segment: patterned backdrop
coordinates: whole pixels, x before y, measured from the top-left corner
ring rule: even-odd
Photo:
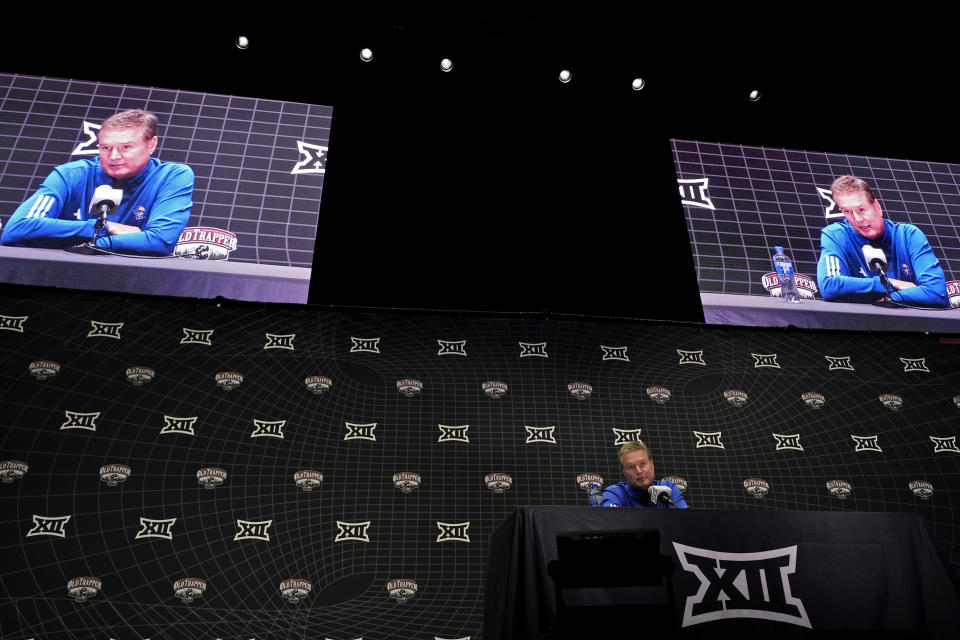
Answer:
[[[486,547],[491,530],[519,505],[586,505],[577,476],[594,472],[609,484],[619,477],[615,454],[618,443],[639,436],[653,448],[658,477],[682,477],[688,502],[696,509],[870,511],[920,513],[955,566],[960,566],[960,450],[955,443],[960,419],[960,347],[925,336],[862,335],[527,317],[334,312],[308,307],[265,306],[35,291],[0,297],[0,542],[4,567],[0,581],[0,635],[4,638],[243,638],[481,639]]]

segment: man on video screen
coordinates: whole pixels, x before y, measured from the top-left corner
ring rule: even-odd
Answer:
[[[75,161],[56,167],[33,195],[17,208],[4,227],[0,241],[5,245],[51,248],[66,248],[93,241],[96,246],[121,253],[159,256],[171,254],[190,216],[194,178],[193,171],[186,165],[162,162],[152,156],[158,143],[156,115],[138,109],[120,112],[104,121],[99,132],[99,157]],[[103,207],[105,199],[111,202]]]
[[[885,298],[911,306],[949,307],[944,273],[925,236],[916,226],[884,219],[881,206],[865,181],[850,175],[837,177],[831,186],[834,201],[845,217],[844,221],[828,225],[821,231],[821,253],[817,270],[818,285],[824,299],[847,302],[875,302]]]

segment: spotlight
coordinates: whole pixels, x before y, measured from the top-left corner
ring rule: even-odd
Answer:
[[[247,37],[242,35],[237,37],[235,42],[238,49],[244,50],[249,47],[249,41]]]
[[[641,78],[635,78],[632,83],[632,88],[637,91],[642,90],[645,86],[645,81]]]
[[[572,78],[572,73],[568,70],[565,69],[560,72],[559,76],[559,80],[563,83],[569,83]]]
[[[367,48],[363,48],[360,52],[360,57],[362,61],[367,62],[371,62],[373,59],[373,53],[371,49]]]
[[[755,89],[750,92],[749,96],[749,100],[752,102],[756,102],[760,100],[761,96],[761,92]]]
[[[449,58],[445,58],[441,60],[440,65],[442,71],[447,72],[451,71],[453,67],[453,62]]]

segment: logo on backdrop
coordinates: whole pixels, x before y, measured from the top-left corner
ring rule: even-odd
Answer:
[[[802,601],[792,595],[789,578],[796,570],[797,546],[752,553],[733,553],[697,548],[672,542],[683,569],[694,574],[700,583],[697,593],[685,599],[682,627],[728,618],[754,618],[788,623],[812,629]]]
[[[688,351],[676,349],[676,351],[680,357],[679,363],[680,365],[691,364],[706,366],[703,356],[704,350],[694,351]]]
[[[317,471],[311,470],[302,470],[297,472],[293,475],[293,479],[296,486],[305,492],[310,492],[314,489],[320,486],[323,481],[323,475]]]
[[[96,420],[100,417],[100,412],[85,413],[81,413],[65,410],[66,421],[61,425],[60,430],[73,429],[80,429],[92,431],[96,431]]]
[[[928,500],[933,496],[934,490],[933,486],[930,482],[923,480],[916,480],[908,482],[908,487],[913,494],[923,500]]]
[[[37,515],[33,514],[32,519],[34,526],[26,533],[26,537],[39,536],[51,536],[65,538],[66,532],[65,527],[67,522],[71,519],[71,515],[52,517]]]
[[[296,604],[306,598],[312,588],[312,583],[308,580],[296,578],[291,578],[281,582],[279,588],[282,597],[292,604]]]
[[[215,374],[215,381],[218,387],[219,387],[225,391],[229,391],[238,387],[243,381],[243,377],[240,373],[234,372],[225,372],[227,371]]]
[[[951,308],[960,308],[960,281],[951,281],[946,283],[947,293]]]
[[[136,534],[135,539],[150,538],[158,538],[172,540],[173,536],[172,532],[172,528],[177,518],[163,519],[152,519],[141,517],[139,519],[141,528]]]
[[[201,597],[207,588],[207,584],[206,580],[198,578],[183,578],[173,582],[173,588],[175,597],[179,598],[184,604],[188,604]]]
[[[447,341],[438,339],[437,341],[440,347],[437,354],[438,356],[453,355],[467,356],[465,349],[466,340],[458,341]]]
[[[825,355],[824,357],[828,362],[828,370],[832,371],[835,370],[844,370],[855,371],[855,370],[851,362],[851,356],[838,357]]]
[[[156,374],[152,368],[135,366],[134,367],[130,367],[125,370],[125,377],[133,386],[142,386],[147,383],[152,381]]]
[[[900,360],[904,365],[904,371],[909,372],[914,371],[931,373],[927,366],[924,358],[910,359],[901,357]]]
[[[603,353],[602,358],[603,361],[612,360],[617,360],[627,362],[629,362],[629,358],[626,353],[628,346],[616,347],[611,347],[600,345],[600,347]]]
[[[108,464],[100,467],[99,474],[101,481],[110,487],[114,487],[125,482],[130,476],[132,471],[129,466],[122,464]]]
[[[30,375],[34,377],[35,379],[43,381],[55,376],[61,371],[61,364],[51,361],[40,360],[29,363],[28,368]]]
[[[120,333],[120,329],[123,327],[124,323],[109,323],[90,320],[92,329],[88,332],[87,337],[102,337],[115,339],[119,340],[121,338]]]
[[[0,330],[5,330],[20,333],[24,333],[24,325],[29,316],[16,317],[12,316],[0,315]]]
[[[745,491],[757,499],[761,499],[767,495],[770,489],[770,486],[768,482],[759,478],[748,478],[743,481],[743,486]]]
[[[419,587],[415,581],[408,579],[395,579],[387,582],[386,586],[389,596],[401,604],[406,602],[414,597]]]
[[[164,426],[160,433],[163,434],[179,434],[195,436],[194,425],[199,417],[177,417],[164,415]]]
[[[777,354],[761,354],[751,353],[751,355],[754,359],[754,368],[775,368],[779,369],[781,368],[777,361]]]
[[[527,343],[519,342],[521,349],[520,357],[540,357],[547,358],[546,348],[547,342],[537,343]]]
[[[545,443],[557,445],[557,442],[554,434],[556,426],[542,427],[524,426],[524,427],[527,433],[525,444]]]
[[[179,257],[200,260],[227,260],[231,252],[238,248],[237,236],[229,231],[213,227],[188,227],[183,229],[174,248],[173,255]]]
[[[590,384],[581,382],[572,382],[567,385],[568,392],[575,398],[579,400],[584,400],[590,398],[594,390]]]
[[[670,389],[663,386],[651,386],[646,389],[646,392],[650,398],[659,404],[665,404],[671,397]]]
[[[346,433],[343,440],[363,440],[376,441],[376,437],[374,433],[377,423],[358,424],[346,422]]]
[[[875,435],[863,437],[850,434],[855,443],[855,452],[869,451],[882,452],[882,450],[878,444],[878,435]]]
[[[581,490],[588,491],[590,490],[591,484],[595,483],[602,487],[604,482],[602,477],[598,474],[594,473],[584,473],[576,475],[576,483]]]
[[[67,582],[68,595],[77,602],[83,602],[95,596],[102,591],[102,581],[95,577],[84,576],[71,579]]]
[[[363,352],[380,354],[379,347],[380,337],[374,338],[363,338],[351,337],[352,346],[351,344],[350,353]]]
[[[492,473],[485,475],[484,482],[488,489],[494,493],[501,494],[512,488],[513,480],[510,475],[503,473]]]
[[[419,395],[422,391],[423,385],[421,381],[416,379],[401,379],[396,381],[397,390],[402,395],[409,398]]]
[[[297,139],[297,147],[298,151],[301,155],[301,159],[296,163],[291,172],[292,175],[301,174],[321,174],[325,173],[325,162],[329,147],[312,144]]]
[[[614,435],[614,445],[621,445],[627,442],[636,441],[640,441],[641,428],[631,430],[612,428],[612,431]]]
[[[929,438],[934,445],[934,453],[960,453],[960,449],[958,449],[956,441],[956,436],[942,437],[929,436]]]
[[[788,435],[772,433],[772,435],[777,443],[775,448],[777,451],[784,450],[791,450],[804,451],[804,450],[800,443],[800,438],[799,434],[790,434]]]
[[[746,392],[739,390],[727,390],[723,392],[723,397],[727,402],[735,407],[740,408],[746,404],[748,399],[748,395]]]
[[[843,218],[843,214],[836,205],[835,201],[833,200],[832,193],[829,188],[816,187],[818,194],[828,203],[824,210],[825,215],[825,219]]]
[[[678,476],[666,476],[662,478],[662,481],[667,481],[671,482],[677,486],[684,495],[687,492],[688,484],[687,480],[685,478]]]
[[[265,350],[274,349],[295,350],[293,343],[296,334],[277,334],[265,333],[266,342],[263,348]]]
[[[196,475],[198,482],[198,486],[208,489],[214,489],[224,484],[227,477],[227,472],[220,468],[212,467],[204,468],[197,471]]]
[[[332,381],[329,377],[323,376],[312,376],[305,378],[304,383],[306,388],[315,394],[322,394],[329,390],[332,385]]]
[[[831,496],[841,499],[846,499],[852,492],[852,486],[849,482],[842,480],[831,480],[826,482],[826,486],[827,490]]]
[[[696,443],[695,448],[714,448],[725,449],[725,448],[721,441],[721,432],[706,432],[692,431],[696,439]]]
[[[469,425],[447,425],[437,424],[441,434],[438,438],[438,442],[459,442],[468,443],[469,439],[467,432],[469,428]]]
[[[272,520],[258,521],[247,521],[237,518],[236,522],[238,530],[233,539],[234,541],[251,539],[249,540],[270,541],[268,530],[272,524]]]
[[[883,394],[879,396],[879,401],[886,407],[894,411],[898,410],[903,406],[903,401],[901,397],[895,394]]]
[[[82,135],[88,136],[78,144],[71,153],[71,155],[97,155],[99,151],[98,133],[101,128],[99,124],[92,123],[87,121],[83,121],[82,128]]]
[[[355,522],[346,522],[337,520],[336,523],[338,528],[338,532],[335,538],[334,542],[351,541],[356,541],[370,543],[369,532],[371,521]]]
[[[815,295],[818,291],[816,281],[808,276],[800,273],[795,273],[795,283],[801,299],[814,299]],[[776,272],[763,274],[761,281],[762,286],[767,290],[771,297],[782,297],[782,289],[779,277]]]
[[[182,329],[184,336],[180,339],[180,344],[198,344],[208,346],[212,346],[212,335],[214,331],[213,329],[205,330],[199,330],[182,327]]]
[[[508,386],[504,383],[499,381],[486,381],[481,384],[482,389],[487,396],[495,399],[500,398],[506,394],[508,390]]]
[[[415,472],[400,472],[393,475],[392,479],[394,486],[404,494],[408,494],[417,489],[422,482],[422,478],[420,474]]]
[[[438,521],[436,523],[440,532],[435,542],[464,542],[469,543],[470,539],[467,532],[471,522],[453,523],[446,523]]]
[[[687,205],[715,210],[713,203],[707,193],[709,179],[708,177],[693,179],[678,179],[678,186],[682,204]]]
[[[9,484],[23,477],[28,470],[29,466],[25,462],[14,460],[5,460],[0,462],[0,482]]]
[[[272,421],[268,421],[253,419],[254,429],[250,438],[267,437],[282,439],[284,438],[283,430],[286,420]]]
[[[806,392],[801,395],[801,398],[806,405],[814,409],[819,409],[823,407],[825,403],[825,398],[822,394],[815,392]]]
[[[955,395],[952,399],[953,402],[958,409],[960,409],[960,395]]]

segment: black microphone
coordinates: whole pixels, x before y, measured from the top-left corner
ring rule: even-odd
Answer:
[[[648,489],[648,493],[651,500],[653,502],[675,507],[675,505],[670,498],[671,492],[671,488],[666,486],[651,485]]]

